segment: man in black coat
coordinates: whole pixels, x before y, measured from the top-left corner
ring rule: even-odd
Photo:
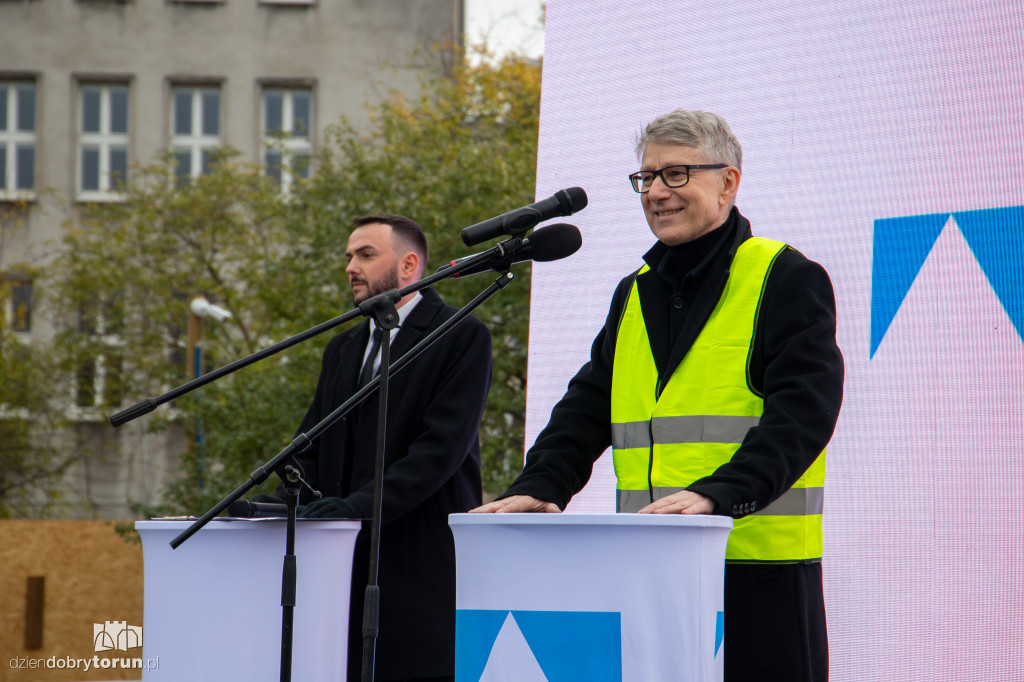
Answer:
[[[379,566],[381,598],[380,630],[376,650],[376,679],[384,682],[398,680],[450,680],[454,677],[455,562],[453,538],[447,523],[448,514],[465,512],[481,503],[480,453],[478,433],[491,380],[491,346],[489,332],[480,321],[470,315],[390,379]],[[296,458],[312,487],[325,497],[305,506],[301,516],[320,518],[371,518],[378,404],[375,392]],[[347,246],[347,271],[356,304],[386,290],[403,288],[421,278],[427,259],[427,244],[421,228],[410,219],[389,213],[358,218]],[[371,339],[372,320],[335,335],[325,350],[315,396],[298,430],[303,434],[334,410],[379,370],[379,346]],[[401,326],[392,332],[391,359],[396,360],[457,311],[430,289],[406,296],[397,304]],[[368,534],[364,529],[357,544],[353,576],[349,644],[349,680],[360,680],[363,592],[367,582]]]
[[[642,170],[629,176],[657,242],[643,257],[647,266],[623,279],[615,292],[605,326],[593,342],[591,360],[579,370],[528,454],[524,471],[499,500],[474,511],[483,512],[559,512],[587,482],[595,460],[613,443],[613,378],[616,362],[616,343],[635,287],[659,389],[668,394],[688,352],[697,345],[713,312],[730,304],[728,291],[743,274],[730,272],[742,245],[753,238],[750,223],[734,208],[741,167],[741,147],[724,120],[712,113],[676,110],[651,121],[637,145]],[[844,365],[836,340],[835,303],[830,279],[823,268],[788,246],[781,249],[768,267],[754,318],[740,328],[753,332],[746,355],[746,385],[738,388],[764,398],[759,423],[749,428],[726,463],[671,492],[652,484],[640,513],[719,514],[739,519],[759,513],[765,518],[788,514],[771,508],[820,457],[833,432],[841,405]],[[789,560],[728,561],[725,570],[725,679],[729,682],[784,680],[788,682],[822,682],[828,678],[828,653],[820,551]],[[809,505],[797,512],[820,525],[821,508]]]

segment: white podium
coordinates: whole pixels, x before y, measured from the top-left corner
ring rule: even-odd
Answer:
[[[715,516],[608,514],[461,514],[448,517],[456,543],[457,575],[456,682],[611,681],[714,682],[722,679],[725,546],[733,519]]]
[[[238,680],[249,682],[272,682],[280,679],[282,569],[286,540],[284,519],[236,520],[215,519],[177,548],[172,550],[168,543],[192,523],[162,520],[135,522],[142,539],[144,558],[144,603],[143,658],[157,661],[156,668],[142,672],[145,682],[192,682]],[[292,656],[293,679],[308,682],[337,682],[345,679],[350,585],[354,543],[361,521],[298,520],[296,531],[297,585]]]

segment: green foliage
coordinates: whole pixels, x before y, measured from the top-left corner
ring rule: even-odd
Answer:
[[[66,390],[66,384],[58,379],[59,375],[46,352],[27,343],[6,323],[6,316],[0,314],[0,435],[0,519],[28,515],[46,515],[53,512],[59,497],[58,480],[75,459],[60,442],[58,436],[64,423],[58,398],[61,390]],[[10,286],[0,281],[0,310],[8,310]]]
[[[185,382],[186,320],[189,297],[200,294],[234,314],[227,322],[204,322],[202,344],[206,369],[232,361],[343,313],[353,305],[345,271],[345,248],[353,217],[383,211],[408,215],[424,226],[432,250],[427,272],[469,252],[459,239],[460,228],[533,201],[541,66],[515,57],[473,65],[460,59],[447,68],[428,70],[420,98],[411,101],[395,93],[373,109],[371,127],[361,132],[343,120],[322,135],[308,181],[299,179],[284,197],[258,167],[239,162],[232,151],[223,151],[209,173],[186,184],[176,182],[170,157],[138,170],[123,190],[125,201],[89,206],[70,218],[51,290],[53,308],[60,311],[56,346],[64,375],[75,376],[84,365],[103,357],[105,392],[91,397],[104,415]],[[168,489],[169,508],[148,511],[200,513],[246,480],[249,474],[287,445],[312,396],[328,333],[207,386],[142,418],[156,431],[176,422],[193,434],[191,447],[182,457],[181,475]],[[494,345],[494,378],[482,432],[485,490],[501,492],[521,466],[530,267],[516,265],[517,280],[475,312],[491,329]],[[463,305],[493,280],[484,275],[461,281],[447,281],[437,288],[449,303]]]
[[[336,272],[335,284],[344,282],[344,252],[351,217],[383,211],[408,215],[424,226],[431,247],[428,272],[469,252],[460,239],[461,228],[533,201],[539,114],[540,66],[523,58],[511,57],[474,66],[460,60],[450,70],[425,82],[421,98],[412,102],[395,93],[373,111],[373,127],[363,135],[344,122],[328,130],[328,142],[318,155],[316,173],[296,191],[295,204],[303,209],[289,214],[293,248],[279,264],[283,277],[306,278],[300,287],[308,292],[324,286],[328,273]],[[501,493],[521,469],[524,418],[530,269],[527,263],[515,267],[516,281],[475,311],[491,330],[494,347],[494,375],[482,432],[484,489]],[[436,287],[449,303],[462,306],[493,281],[482,275],[464,280],[447,280]],[[325,318],[329,310],[317,311],[315,316],[301,320],[307,326]],[[347,305],[349,289],[342,287]]]

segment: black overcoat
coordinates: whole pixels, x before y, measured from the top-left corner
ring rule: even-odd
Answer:
[[[381,595],[380,631],[376,651],[376,680],[454,675],[455,591],[454,541],[446,519],[450,513],[465,512],[481,503],[480,452],[478,432],[491,379],[491,344],[488,329],[471,315],[390,379],[379,571]],[[297,458],[312,485],[326,496],[342,498],[364,518],[371,517],[378,398],[376,391]],[[337,334],[326,347],[315,396],[298,431],[305,433],[354,393],[369,334],[368,321]],[[396,334],[391,351],[392,363],[457,311],[428,288]],[[348,678],[357,680],[362,648],[361,626],[362,598],[366,582],[368,534],[364,529],[357,544],[352,589]],[[350,589],[348,584],[338,584],[337,589]]]

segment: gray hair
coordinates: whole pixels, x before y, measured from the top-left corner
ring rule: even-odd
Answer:
[[[734,166],[742,172],[742,150],[739,142],[732,132],[727,122],[719,115],[709,112],[678,109],[656,118],[647,124],[637,139],[636,150],[638,160],[642,158],[645,149],[649,143],[668,143],[698,149],[703,155],[708,163],[724,163]]]

